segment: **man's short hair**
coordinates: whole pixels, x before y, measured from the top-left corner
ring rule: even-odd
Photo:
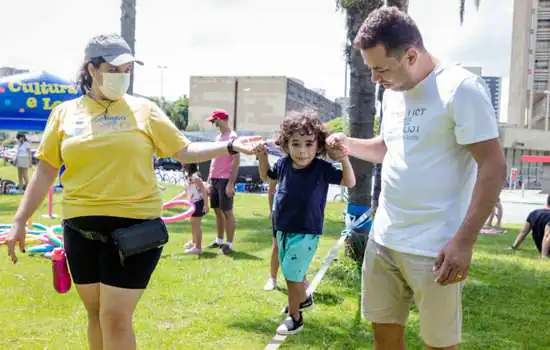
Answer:
[[[408,49],[413,47],[421,51],[425,51],[422,36],[414,20],[406,13],[393,6],[391,7],[382,7],[372,11],[362,24],[353,42],[353,46],[358,49],[364,50],[373,48],[379,44],[383,45],[387,52],[388,56],[400,56]]]
[[[547,202],[546,200],[547,206],[550,206],[550,193],[547,198]]]

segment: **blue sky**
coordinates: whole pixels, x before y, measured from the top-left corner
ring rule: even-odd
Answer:
[[[188,92],[189,75],[283,75],[296,77],[304,81],[307,87],[325,89],[330,99],[344,94],[344,68],[343,49],[345,37],[344,15],[335,10],[334,0],[292,0],[266,1],[242,0],[162,0],[148,1],[138,0],[136,40],[136,55],[147,64],[136,69],[135,92],[147,95],[161,95],[161,71],[158,66],[168,66],[164,71],[164,95],[171,100]],[[0,66],[12,66],[46,70],[72,80],[83,57],[84,46],[89,38],[100,33],[120,31],[120,2],[111,0],[97,0],[90,2],[67,0],[19,0],[9,2],[10,15],[4,14],[2,21]],[[458,0],[411,0],[410,12],[422,31],[427,48],[445,62],[483,66],[483,75],[495,75],[504,77],[502,109],[502,117],[506,117],[513,0],[483,0],[479,13],[473,10],[473,0],[468,1],[465,25],[460,28],[458,20]]]

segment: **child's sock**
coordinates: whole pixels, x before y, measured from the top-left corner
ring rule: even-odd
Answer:
[[[232,242],[228,241],[226,242],[228,243],[226,243],[229,248],[232,249]]]
[[[223,238],[219,239],[221,238],[216,238],[216,243],[221,244],[225,243],[224,242],[224,239]]]

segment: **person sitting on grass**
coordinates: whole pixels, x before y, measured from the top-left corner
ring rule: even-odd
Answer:
[[[355,185],[355,176],[348,157],[344,154],[339,160],[342,164],[342,170],[337,169],[331,163],[320,158],[327,153],[325,140],[329,133],[317,115],[311,111],[295,112],[283,120],[276,144],[284,149],[287,156],[281,158],[270,168],[267,155],[267,142],[260,142],[257,147],[259,162],[259,173],[263,181],[276,180],[280,184],[275,196],[273,220],[279,254],[279,262],[288,287],[288,318],[276,329],[279,335],[291,335],[300,332],[303,328],[302,311],[312,305],[312,298],[307,296],[304,281],[305,276],[319,243],[319,238],[323,230],[324,212],[329,184],[341,184],[350,188]]]
[[[536,209],[529,214],[523,227],[518,234],[510,249],[517,250],[529,233],[532,232],[532,237],[536,247],[540,254],[541,258],[545,258],[549,256],[550,244],[550,195],[548,195],[545,208]]]

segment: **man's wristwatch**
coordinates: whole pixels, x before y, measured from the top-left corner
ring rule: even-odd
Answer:
[[[228,142],[227,147],[228,153],[232,155],[238,154],[240,152],[235,151],[233,147],[233,144],[235,139],[232,139]]]

